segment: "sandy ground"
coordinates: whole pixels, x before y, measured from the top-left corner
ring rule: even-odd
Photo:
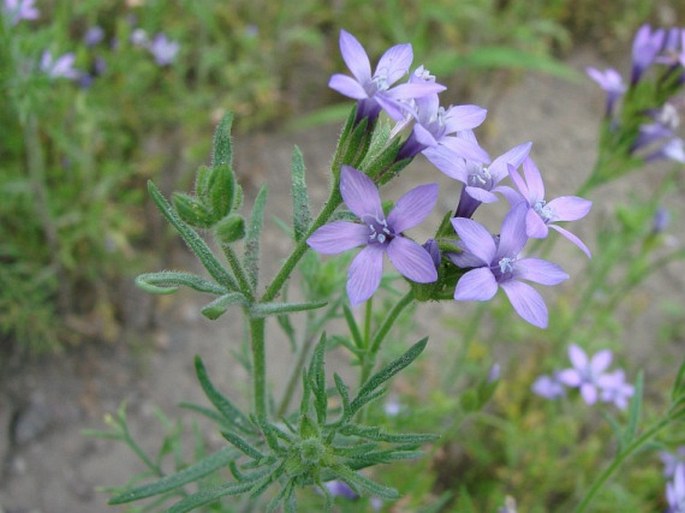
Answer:
[[[192,357],[200,353],[219,387],[240,398],[246,386],[245,374],[231,354],[243,334],[237,314],[230,313],[213,323],[197,313],[205,298],[188,290],[155,303],[155,316],[162,329],[149,333],[131,333],[117,346],[88,347],[65,355],[34,362],[17,374],[2,376],[0,395],[0,457],[3,463],[0,479],[0,513],[89,513],[115,510],[106,506],[107,494],[97,488],[122,483],[143,468],[122,445],[85,437],[81,430],[103,428],[103,414],[113,411],[126,400],[132,432],[145,448],[155,447],[159,441],[159,429],[154,412],[157,407],[173,418],[182,416],[186,425],[195,417],[178,408],[179,401],[204,402],[193,373]],[[534,141],[533,156],[545,175],[550,193],[564,194],[578,186],[594,161],[596,128],[603,108],[603,96],[591,82],[570,83],[550,77],[531,75],[504,91],[490,87],[483,88],[483,97],[473,99],[491,108],[485,127],[488,148],[494,156],[525,140]],[[313,130],[282,135],[258,134],[236,140],[236,169],[255,186],[266,181],[271,189],[267,215],[290,219],[288,167],[293,144],[299,145],[304,152],[313,204],[319,206],[325,195],[327,165],[337,138],[338,126],[322,126]],[[672,298],[676,301],[685,302],[682,267],[662,269],[640,292],[655,300],[625,342],[641,362],[647,352],[645,340],[661,320],[656,299]],[[635,176],[602,190],[592,215],[595,220],[632,190],[650,186],[650,178]],[[289,243],[269,217],[264,243],[269,261],[263,263],[264,273],[271,275],[279,260],[287,254]],[[424,162],[415,162],[407,179],[387,193],[392,199],[415,183],[438,180],[445,190],[458,190]],[[275,388],[282,386],[291,358],[287,349],[272,348],[270,379]],[[436,313],[417,316],[416,333],[429,333],[436,345],[450,335],[435,322]],[[588,64],[599,64],[590,55],[577,55],[570,64],[580,71]],[[141,305],[143,292],[130,288],[131,305]],[[455,198],[442,193],[439,207],[452,208]],[[579,225],[579,235],[588,235],[592,221]],[[581,258],[579,253],[569,253],[567,261]],[[219,443],[216,436],[209,435],[210,443]],[[456,97],[444,101],[463,103]],[[253,187],[248,189],[248,196],[255,194]]]

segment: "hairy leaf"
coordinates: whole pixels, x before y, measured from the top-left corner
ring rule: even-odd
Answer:
[[[259,266],[260,239],[263,226],[263,220],[267,194],[267,189],[263,186],[256,196],[251,215],[247,226],[245,244],[245,250],[244,265],[248,278],[253,290],[256,290],[258,282]]]
[[[311,223],[311,216],[309,204],[309,199],[305,177],[305,166],[302,153],[296,145],[292,155],[291,171],[292,177],[293,218],[293,230],[295,242],[299,242],[307,232]]]
[[[122,504],[161,494],[175,489],[181,486],[198,480],[214,471],[226,466],[238,456],[238,452],[234,449],[230,447],[225,447],[217,452],[201,460],[177,473],[165,477],[153,483],[147,485],[141,486],[118,495],[109,500],[110,505]]]
[[[185,286],[201,292],[205,292],[218,295],[222,295],[228,292],[226,288],[208,281],[201,277],[190,273],[171,271],[163,271],[159,272],[142,274],[136,277],[135,282],[137,286],[150,293],[159,294],[170,294],[176,292],[180,286]]]
[[[327,302],[312,302],[310,303],[258,303],[252,306],[250,310],[250,313],[253,318],[261,318],[273,315],[280,315],[288,313],[292,313],[310,310],[321,308],[327,305]]]
[[[231,166],[232,164],[232,147],[231,132],[233,117],[232,113],[226,113],[215,130],[213,142],[212,167],[217,167],[224,164]]]
[[[244,295],[238,292],[230,292],[216,299],[205,306],[201,309],[201,313],[210,320],[215,320],[226,312],[229,307],[235,304],[245,304],[247,301]]]

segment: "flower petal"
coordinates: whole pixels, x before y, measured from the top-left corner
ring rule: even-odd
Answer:
[[[472,129],[482,124],[487,115],[487,110],[477,105],[460,105],[458,106],[452,106],[447,109],[444,116],[445,128],[447,133],[454,133],[460,131]]]
[[[394,207],[387,217],[388,226],[392,229],[394,233],[398,234],[419,224],[428,216],[435,206],[437,201],[439,188],[438,184],[426,184],[414,188],[403,195],[396,203]]]
[[[456,156],[480,163],[486,163],[490,160],[490,156],[475,140],[471,140],[463,137],[451,136],[445,136],[440,140],[440,144],[451,150]]]
[[[478,187],[468,186],[468,184],[465,188],[466,193],[472,198],[480,202],[485,203],[493,203],[498,201],[498,196],[492,192],[486,190],[482,188]]]
[[[324,254],[337,254],[367,243],[369,239],[369,228],[365,225],[344,221],[335,221],[318,228],[307,240],[307,244],[313,249],[319,253]]]
[[[591,258],[591,253],[589,249],[578,237],[567,230],[551,223],[550,227],[559,233],[567,239],[574,244],[584,252],[588,258]]]
[[[451,220],[452,225],[462,241],[466,250],[482,261],[483,264],[490,265],[495,257],[496,249],[495,243],[491,234],[479,223],[470,219],[458,217]]]
[[[588,366],[589,362],[587,355],[583,349],[579,346],[575,344],[571,344],[568,349],[568,355],[571,362],[574,368],[580,370],[584,369]]]
[[[377,219],[384,219],[383,211],[379,194],[377,187],[371,179],[360,171],[350,166],[342,166],[341,172],[340,191],[344,201],[348,208],[356,215],[360,218],[367,216],[373,216]]]
[[[545,191],[544,184],[541,173],[531,158],[527,157],[523,163],[523,171],[529,192],[528,199],[531,204],[533,204],[544,199],[545,195]]]
[[[339,44],[342,57],[348,68],[360,84],[364,84],[371,79],[371,67],[367,53],[357,39],[345,30],[340,30]]]
[[[500,233],[500,239],[496,254],[497,258],[517,256],[528,240],[526,229],[526,216],[528,209],[528,205],[522,202],[512,208],[504,219]]]
[[[353,99],[360,100],[368,98],[368,94],[360,84],[349,76],[340,74],[335,74],[331,76],[328,85],[329,87],[334,90],[345,96]]]
[[[379,286],[382,274],[383,259],[384,249],[379,245],[368,245],[354,258],[348,272],[347,293],[351,304],[356,305],[365,301],[371,297]]]
[[[612,359],[612,352],[607,349],[598,352],[591,358],[590,362],[590,366],[592,370],[593,375],[597,376],[602,373],[610,366]]]
[[[481,267],[469,271],[462,276],[457,283],[454,294],[454,299],[458,301],[487,301],[493,298],[497,291],[498,287],[495,277],[488,267]]]
[[[429,283],[437,280],[437,272],[433,260],[427,250],[415,242],[401,236],[396,236],[387,247],[387,254],[392,263],[401,274],[410,280],[419,283]]]
[[[547,327],[548,321],[548,313],[547,308],[541,295],[533,288],[529,285],[515,280],[509,280],[499,284],[504,290],[508,297],[515,311],[526,321],[535,326],[543,329]]]
[[[573,221],[578,220],[586,216],[589,212],[592,206],[592,202],[588,200],[575,196],[561,196],[550,201],[547,205],[554,213],[553,221]]]
[[[581,395],[586,403],[586,404],[591,405],[595,404],[597,400],[597,389],[595,385],[591,383],[583,383],[580,387],[580,391]]]
[[[427,148],[422,151],[423,155],[445,175],[455,180],[466,183],[468,178],[468,173],[464,159],[447,148],[441,145]]]
[[[558,265],[543,259],[535,258],[527,258],[516,261],[515,265],[515,279],[526,280],[549,286],[556,285],[568,279],[569,275]]]
[[[413,50],[411,44],[406,43],[396,45],[390,48],[383,54],[378,63],[373,77],[379,76],[383,76],[387,78],[388,84],[392,84],[407,74],[413,58]]]
[[[538,213],[533,208],[529,208],[526,215],[526,233],[528,237],[532,238],[545,239],[548,235],[548,226]]]
[[[568,368],[570,369],[565,369],[558,372],[556,376],[559,381],[563,384],[570,387],[578,387],[582,382],[582,378],[579,372],[575,369]]]
[[[526,142],[511,149],[495,159],[489,167],[490,174],[496,182],[498,182],[508,175],[508,164],[512,165],[515,169],[518,168],[529,153],[532,147],[532,142]]]

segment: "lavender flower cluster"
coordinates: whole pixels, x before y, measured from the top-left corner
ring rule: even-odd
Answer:
[[[646,82],[647,72],[653,68],[658,77],[656,89],[663,89],[667,94],[658,108],[646,108],[641,114],[646,115],[648,119],[637,126],[637,133],[629,148],[630,155],[642,157],[646,162],[665,159],[685,163],[685,141],[678,133],[680,122],[678,111],[685,108],[685,99],[681,95],[668,93],[670,87],[676,90],[685,83],[685,28],[653,29],[645,23],[637,32],[632,43],[632,66],[629,86],[625,83],[620,73],[611,67],[603,71],[590,67],[586,70],[589,76],[607,93],[606,106],[606,117],[613,129],[618,129],[622,122],[617,107],[618,101],[625,96],[624,106],[634,102],[640,87]]]
[[[367,301],[380,285],[385,254],[403,277],[416,284],[442,283],[455,267],[459,278],[452,295],[456,301],[489,301],[501,287],[517,313],[530,324],[543,328],[548,324],[548,312],[542,296],[526,282],[555,286],[570,277],[558,265],[539,258],[524,257],[523,249],[529,240],[546,238],[551,228],[576,245],[589,257],[591,252],[580,239],[556,223],[581,219],[589,212],[592,202],[576,196],[562,196],[548,201],[540,171],[529,156],[532,146],[530,142],[520,144],[494,159],[479,144],[473,131],[485,121],[487,110],[475,105],[440,106],[439,94],[446,89],[422,66],[408,74],[414,53],[410,44],[395,45],[383,54],[373,72],[366,52],[355,37],[343,30],[339,40],[342,57],[352,75],[335,74],[330,78],[329,87],[357,101],[356,122],[374,124],[382,111],[397,123],[391,133],[392,138],[409,131],[398,152],[397,161],[414,158],[420,153],[446,176],[461,183],[461,193],[451,220],[452,233],[439,233],[421,245],[403,234],[426,219],[438,200],[438,184],[427,184],[414,188],[401,197],[389,213],[384,213],[377,183],[362,170],[343,165],[340,174],[340,192],[345,204],[360,222],[334,221],[316,230],[306,242],[321,254],[336,254],[358,247],[363,247],[350,266],[346,292],[353,305]],[[472,218],[479,206],[498,201],[501,195],[511,205],[498,234],[493,234]],[[398,84],[399,79],[408,75],[408,81]],[[507,178],[511,180],[513,187],[502,182]]]
[[[103,58],[99,56],[93,57],[89,72],[75,68],[76,54],[71,52],[56,56],[49,50],[45,50],[40,58],[39,67],[40,71],[52,79],[62,78],[77,82],[83,87],[89,87],[95,78],[103,74],[106,68],[106,64]],[[132,31],[131,38],[131,43],[135,46],[144,48],[149,51],[158,66],[163,67],[171,65],[175,60],[180,49],[179,43],[170,39],[163,33],[156,34],[151,40],[142,28],[137,28]],[[2,15],[9,22],[10,26],[15,26],[23,20],[37,20],[40,16],[40,12],[35,6],[35,0],[4,0]],[[105,37],[105,30],[97,24],[88,29],[84,35],[83,40],[86,47],[91,50],[104,41]],[[111,48],[116,48],[119,42],[114,38],[111,42]]]
[[[680,446],[675,453],[661,452],[660,456],[664,466],[664,475],[668,481],[666,487],[666,498],[669,506],[666,513],[685,513],[685,446]]]
[[[602,350],[590,357],[578,346],[572,343],[567,351],[572,367],[558,371],[551,375],[545,375],[538,377],[532,386],[532,391],[537,395],[550,399],[554,399],[565,396],[567,387],[579,390],[582,397],[589,406],[595,404],[599,399],[604,402],[613,404],[620,409],[626,409],[630,398],[634,395],[635,387],[627,382],[623,370],[619,369],[609,372],[608,370],[612,360],[612,353],[608,350]]]

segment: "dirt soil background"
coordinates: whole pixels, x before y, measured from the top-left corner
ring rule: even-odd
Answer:
[[[122,484],[144,468],[123,445],[85,437],[82,429],[103,429],[103,416],[127,401],[131,430],[144,448],[157,448],[160,430],[154,412],[157,407],[172,418],[182,417],[186,425],[198,417],[178,407],[179,401],[205,402],[194,376],[192,361],[194,354],[201,354],[218,386],[237,398],[245,396],[246,376],[231,354],[232,341],[240,340],[242,330],[238,315],[229,313],[214,323],[200,316],[198,309],[208,301],[198,293],[184,291],[154,302],[154,314],[159,330],[144,333],[133,331],[118,345],[92,345],[60,356],[40,359],[0,379],[0,513],[87,513],[116,511],[106,505],[108,495],[98,487]],[[471,102],[489,107],[489,116],[479,133],[492,156],[529,139],[534,142],[532,155],[544,174],[550,196],[568,193],[579,186],[594,162],[597,129],[604,102],[602,92],[588,79],[575,84],[552,77],[530,74],[507,89],[486,84]],[[291,245],[272,221],[274,216],[290,220],[289,165],[293,144],[301,147],[307,166],[310,192],[315,210],[326,196],[328,163],[338,136],[338,125],[285,134],[255,134],[235,140],[235,167],[248,182],[248,203],[261,183],[266,182],[270,188],[264,246],[269,260],[261,263],[266,276],[271,275]],[[666,298],[685,304],[685,270],[681,264],[659,270],[640,291],[642,315],[634,323],[625,342],[635,367],[647,367],[647,382],[663,362],[650,360],[650,345],[663,319],[658,304]],[[592,217],[574,227],[575,232],[592,242],[591,228],[616,202],[625,201],[631,191],[647,191],[660,168],[651,168],[641,175],[631,176],[595,192]],[[452,208],[459,188],[420,158],[416,160],[400,182],[384,196],[395,199],[415,183],[440,181],[442,190],[438,211]],[[417,314],[416,333],[430,335],[429,354],[455,334],[445,330],[439,318],[449,314],[450,304]],[[292,357],[285,343],[270,345],[269,374],[272,386],[282,388]],[[568,63],[580,72],[588,65],[607,66],[590,53],[577,53]],[[153,301],[133,286],[128,293],[131,311],[146,311],[146,302]],[[680,198],[672,198],[673,216],[682,220],[685,210],[681,187]],[[574,261],[581,265],[581,254],[572,248],[562,261],[573,271]],[[682,225],[674,222],[670,231],[683,243]],[[188,270],[189,258],[180,258],[174,267]],[[209,434],[210,444],[220,444],[219,435]],[[458,98],[446,98],[444,102],[466,103]],[[682,344],[673,353],[682,354]]]

